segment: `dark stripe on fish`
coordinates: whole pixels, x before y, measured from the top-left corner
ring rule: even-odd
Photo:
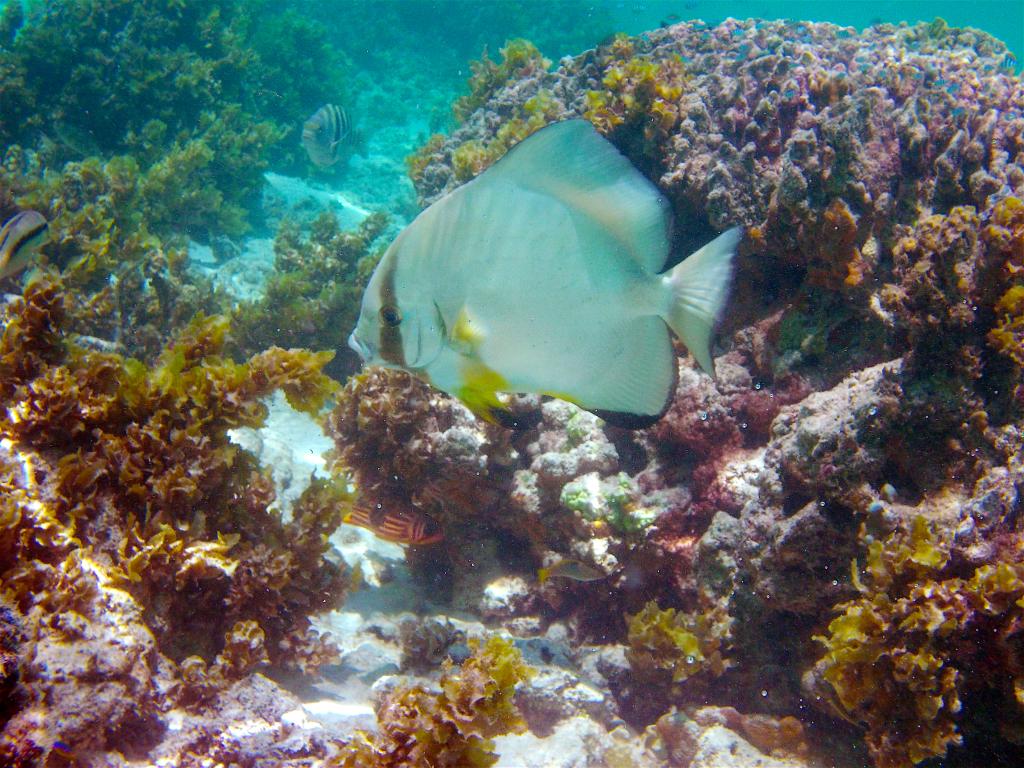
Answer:
[[[33,249],[41,243],[48,226],[46,219],[35,210],[26,210],[13,215],[0,230],[0,278],[12,275],[26,267]]]
[[[349,131],[349,121],[345,111],[333,104],[327,104],[315,112],[303,125],[302,142],[311,160],[320,167],[330,166],[337,161],[339,154],[339,146]]]
[[[380,328],[379,350],[381,358],[385,361],[399,367],[405,367],[406,363],[402,338],[400,319],[398,323],[392,324],[385,321],[383,316],[378,324]],[[384,266],[385,271],[382,276],[380,291],[380,300],[381,312],[392,311],[397,312],[397,301],[395,289],[395,276],[397,259],[392,256]]]
[[[398,544],[422,546],[441,542],[444,537],[439,525],[431,517],[414,510],[401,513],[383,510],[379,507],[369,507],[357,505],[344,517],[344,522],[364,528],[375,534],[378,538]]]

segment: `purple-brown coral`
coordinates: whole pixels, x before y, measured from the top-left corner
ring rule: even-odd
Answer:
[[[958,532],[954,558],[998,571],[1016,562],[1005,541],[1017,535],[1016,496],[1024,304],[1021,248],[1024,242],[1024,84],[1002,66],[1006,46],[978,31],[951,29],[943,23],[874,27],[860,33],[826,24],[729,20],[716,27],[691,22],[610,43],[499,88],[444,141],[434,140],[418,160],[416,182],[422,201],[430,203],[465,178],[459,162],[467,151],[496,146],[543,101],[545,120],[587,117],[659,187],[674,209],[680,258],[714,231],[745,225],[734,300],[723,322],[715,382],[682,362],[676,400],[660,424],[639,433],[623,433],[556,403],[544,403],[540,427],[514,439],[512,496],[497,507],[529,534],[534,557],[575,556],[609,573],[601,588],[571,583],[540,593],[550,611],[568,611],[586,635],[611,604],[635,613],[639,594],[688,612],[727,610],[734,620],[730,668],[708,695],[725,703],[787,715],[800,705],[802,668],[835,605],[854,596],[847,569],[859,550],[857,527],[870,518],[892,526],[920,515]],[[622,639],[625,627],[619,615],[605,620],[606,633]],[[959,716],[968,733],[985,711],[973,708]]]

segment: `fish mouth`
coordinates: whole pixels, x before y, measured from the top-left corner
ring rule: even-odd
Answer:
[[[352,332],[348,339],[348,346],[359,355],[364,362],[368,362],[372,356],[372,349],[358,338],[355,332]]]

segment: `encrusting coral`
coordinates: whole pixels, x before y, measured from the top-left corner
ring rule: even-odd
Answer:
[[[378,730],[376,734],[358,733],[329,764],[340,768],[402,768],[416,766],[449,766],[453,768],[485,768],[497,762],[492,739],[496,736],[524,732],[526,725],[515,705],[513,697],[517,684],[529,680],[533,673],[511,642],[494,634],[483,643],[470,639],[473,654],[457,668],[447,660],[436,693],[418,685],[388,692],[377,706]]]
[[[880,598],[870,583],[861,599],[845,575],[863,518],[883,510],[891,526],[943,515],[949,561],[933,568],[904,570],[878,610],[887,633],[865,634],[873,651],[902,642],[913,656],[926,638],[937,667],[922,656],[919,677],[878,667],[883,701],[849,699],[853,708],[829,709],[824,697],[809,699],[831,714],[866,724],[868,743],[879,764],[940,754],[962,734],[961,759],[989,718],[986,702],[1012,700],[1011,686],[992,692],[967,669],[998,669],[995,678],[1020,678],[1008,652],[989,649],[988,663],[972,652],[960,631],[990,624],[1013,636],[1018,608],[990,613],[978,594],[1010,585],[1017,537],[1022,364],[1024,214],[1024,84],[1005,64],[1006,47],[984,33],[936,24],[877,25],[861,32],[826,24],[728,20],[714,27],[693,21],[610,42],[498,87],[446,138],[433,138],[411,166],[420,200],[429,204],[488,165],[523,121],[527,104],[543,104],[544,119],[587,118],[657,186],[675,214],[673,258],[680,258],[728,226],[743,225],[735,294],[722,324],[714,382],[683,360],[675,400],[658,425],[627,434],[559,402],[541,402],[539,424],[511,437],[508,450],[493,450],[487,427],[466,422],[483,474],[509,491],[495,499],[469,475],[459,487],[432,503],[447,510],[455,549],[465,542],[458,525],[469,516],[489,526],[497,551],[546,565],[571,557],[605,576],[587,583],[560,581],[524,591],[503,610],[562,617],[581,638],[629,639],[623,611],[635,615],[651,599],[692,612],[705,604],[727,612],[732,628],[728,669],[705,686],[700,673],[678,683],[680,701],[691,695],[744,709],[789,715],[808,702],[803,661],[821,655],[814,641],[837,605],[867,614]],[[422,490],[447,464],[472,465],[468,458],[438,460],[446,429],[429,420],[459,410],[444,397],[402,384],[386,406],[379,390],[374,399],[384,413],[423,409],[399,472],[380,467],[399,479],[387,494],[431,500]],[[925,596],[921,589],[972,609],[934,637],[900,625]],[[366,410],[361,434],[351,409],[336,422],[354,443],[366,440],[365,465],[389,418]],[[1008,754],[1019,754],[1016,724],[1008,716],[991,737]],[[627,713],[634,726],[654,722],[672,702],[667,695],[648,711]],[[626,684],[614,689],[620,708],[634,707]]]

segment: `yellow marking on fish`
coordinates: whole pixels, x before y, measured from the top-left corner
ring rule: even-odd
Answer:
[[[462,384],[456,391],[456,395],[477,417],[489,423],[498,424],[503,423],[498,414],[509,412],[507,406],[498,396],[498,392],[505,392],[510,389],[509,382],[501,375],[483,363],[479,357],[479,348],[486,335],[479,325],[474,322],[465,306],[460,311],[458,317],[451,330],[450,339],[452,346],[461,354],[463,359],[461,368]]]
[[[573,396],[564,392],[549,390],[544,390],[540,394],[562,400],[581,408],[585,407]]]
[[[468,357],[477,357],[479,348],[485,337],[483,330],[473,321],[465,306],[460,311],[456,321],[452,328],[450,337],[454,347]]]
[[[538,581],[541,586],[545,584],[545,582],[550,578],[551,569],[547,568],[540,568],[537,573]]]
[[[458,387],[457,395],[476,416],[490,423],[498,423],[494,412],[507,410],[507,408],[498,396],[498,392],[508,391],[509,385],[507,380],[501,375],[478,360],[466,359],[462,367],[462,386]]]

